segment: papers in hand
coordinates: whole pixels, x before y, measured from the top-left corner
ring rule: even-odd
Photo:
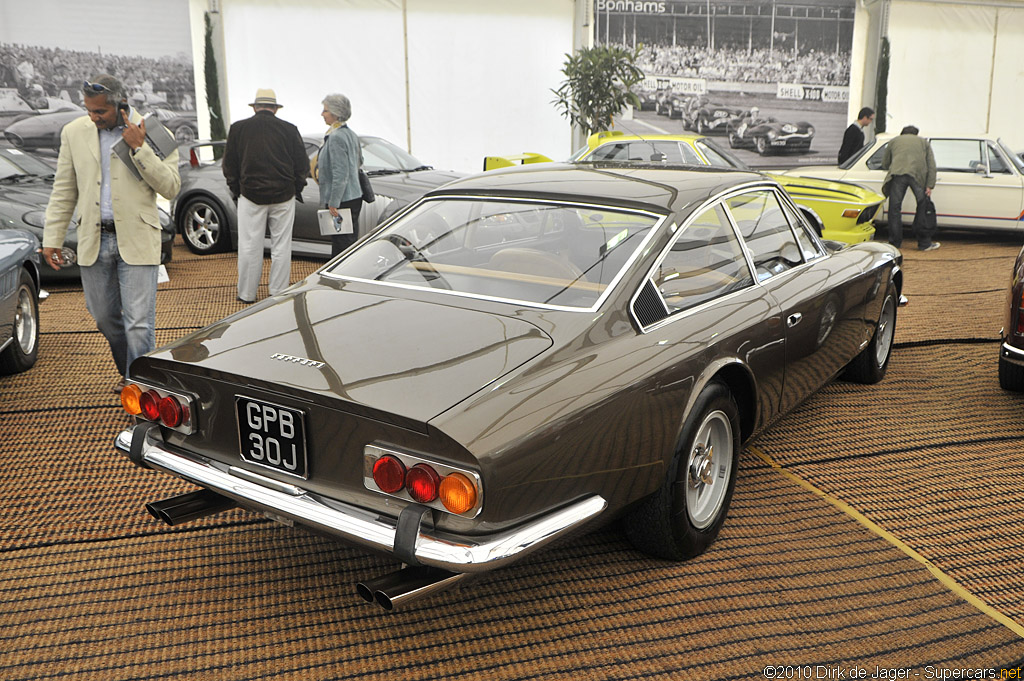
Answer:
[[[332,216],[330,210],[322,209],[317,212],[320,235],[350,234],[354,233],[352,218],[350,209],[337,209],[338,217]]]
[[[159,158],[164,159],[177,148],[178,144],[174,138],[153,113],[143,116],[146,132],[146,142]],[[142,180],[142,176],[131,157],[131,149],[123,138],[116,141],[112,149],[115,154],[127,167],[136,179]]]

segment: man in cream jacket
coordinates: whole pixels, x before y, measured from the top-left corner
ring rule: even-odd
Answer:
[[[55,180],[46,213],[42,253],[46,263],[56,270],[63,264],[61,249],[70,221],[76,209],[79,217],[77,258],[88,311],[109,343],[120,378],[114,390],[119,392],[133,360],[155,348],[155,303],[161,248],[161,228],[155,195],[173,200],[180,188],[176,149],[162,160],[147,143],[145,125],[140,115],[129,108],[123,84],[112,76],[104,74],[82,84],[87,116],[72,121],[63,128]],[[142,179],[138,179],[112,149],[122,138],[130,149],[130,159]]]

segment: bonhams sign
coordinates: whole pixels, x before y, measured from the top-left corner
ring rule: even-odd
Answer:
[[[645,14],[662,14],[666,12],[667,2],[636,0],[597,0],[596,8],[598,12],[632,13]]]

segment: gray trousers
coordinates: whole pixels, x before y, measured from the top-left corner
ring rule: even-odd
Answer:
[[[292,234],[295,212],[295,199],[280,203],[259,205],[240,195],[237,206],[238,234],[238,274],[237,297],[245,301],[255,301],[262,272],[265,233],[269,228],[271,243],[271,265],[269,281],[269,293],[274,296],[290,286]]]

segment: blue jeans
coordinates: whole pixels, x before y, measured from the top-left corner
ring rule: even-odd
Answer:
[[[918,248],[922,249],[932,245],[932,231],[927,224],[920,206],[926,196],[924,187],[920,186],[911,175],[894,175],[891,179],[889,187],[888,222],[888,235],[890,244],[900,249],[903,239],[902,205],[907,189],[911,190],[914,195],[917,204],[913,224],[913,229],[918,241]]]
[[[122,260],[118,250],[116,233],[102,232],[98,259],[93,265],[80,267],[82,284],[88,311],[94,319],[99,330],[108,341],[116,367],[122,376],[128,376],[128,368],[136,357],[152,351],[155,347],[155,306],[159,265],[129,265]]]

